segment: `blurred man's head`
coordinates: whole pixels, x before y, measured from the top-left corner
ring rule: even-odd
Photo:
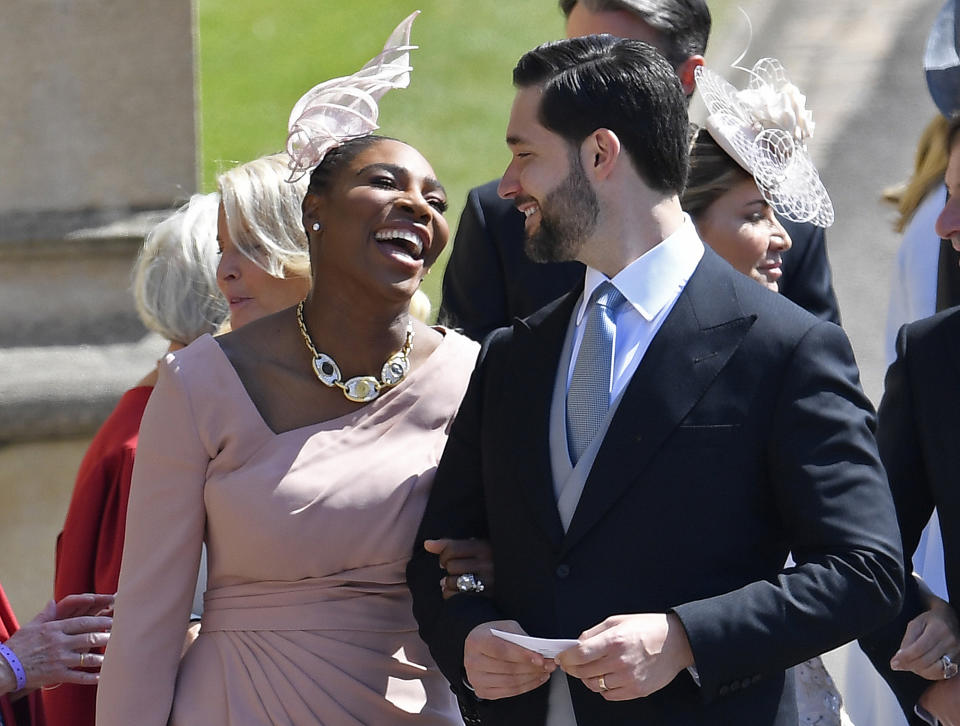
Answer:
[[[685,94],[689,97],[695,89],[694,72],[696,67],[702,65],[711,25],[711,16],[705,0],[560,0],[560,7],[567,19],[566,31],[568,38],[607,33],[619,37],[644,41],[654,46],[667,58],[679,77]]]
[[[948,132],[948,143],[949,155],[945,178],[948,195],[947,201],[936,222],[935,228],[937,233],[941,238],[950,240],[955,250],[960,251],[960,115],[955,115],[951,120]]]

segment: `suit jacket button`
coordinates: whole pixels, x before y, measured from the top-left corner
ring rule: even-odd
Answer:
[[[558,579],[564,579],[568,577],[570,573],[570,567],[566,564],[561,564],[556,567],[555,573]]]
[[[718,690],[719,695],[723,696],[728,694],[730,690],[730,688],[726,685],[722,685]]]

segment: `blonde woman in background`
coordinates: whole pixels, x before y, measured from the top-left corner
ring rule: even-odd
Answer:
[[[948,120],[938,113],[926,126],[917,145],[913,173],[908,181],[898,188],[885,191],[884,199],[897,205],[898,216],[893,228],[903,235],[892,273],[885,333],[885,352],[888,366],[895,358],[895,342],[898,331],[902,325],[934,314],[937,310],[938,269],[941,241],[934,229],[935,221],[946,201],[944,178],[948,155],[946,148]]]

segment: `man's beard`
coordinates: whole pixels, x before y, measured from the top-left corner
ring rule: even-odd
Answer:
[[[526,236],[524,246],[527,256],[536,263],[559,262],[576,259],[587,238],[595,228],[599,214],[599,205],[597,197],[584,171],[578,154],[573,151],[570,155],[570,170],[566,178],[539,203],[540,222],[536,231]]]

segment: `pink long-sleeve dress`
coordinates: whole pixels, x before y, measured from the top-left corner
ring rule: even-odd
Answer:
[[[345,416],[278,434],[266,425],[218,343],[207,335],[166,359],[144,417],[133,477],[115,620],[99,687],[97,717],[98,726],[221,726],[397,724],[443,725],[461,723],[452,693],[418,636],[404,571],[442,449],[477,355],[478,345],[449,330],[443,341],[423,364],[385,395]],[[203,540],[207,540],[209,573],[201,635],[180,662]]]

